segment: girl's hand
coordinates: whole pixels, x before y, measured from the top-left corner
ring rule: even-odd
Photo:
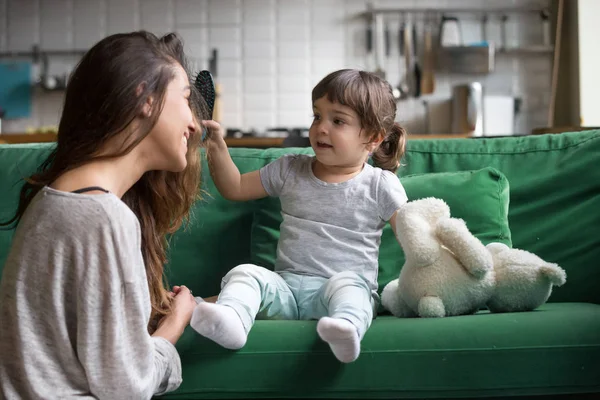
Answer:
[[[220,145],[225,145],[224,138],[225,135],[220,124],[213,120],[202,120],[201,125],[203,129],[203,140],[207,145],[211,145],[215,144]]]
[[[197,304],[192,294],[188,288],[184,286],[174,286],[171,293],[173,297],[171,313],[160,320],[156,331],[154,332],[153,336],[159,336],[168,340],[173,344],[175,344],[183,332],[185,328],[190,322],[193,311]]]

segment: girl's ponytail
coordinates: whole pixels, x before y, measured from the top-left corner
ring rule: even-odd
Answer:
[[[394,172],[397,170],[400,165],[400,160],[404,154],[406,145],[406,138],[407,134],[405,129],[401,127],[398,123],[394,123],[389,133],[375,151],[372,156],[375,165],[382,169]]]

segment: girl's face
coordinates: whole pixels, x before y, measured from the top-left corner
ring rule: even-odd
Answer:
[[[185,169],[187,162],[186,156],[188,149],[187,143],[189,138],[196,130],[196,124],[189,104],[190,92],[190,84],[187,74],[181,66],[177,65],[175,69],[175,77],[168,85],[166,90],[163,109],[153,129],[143,141],[147,141],[149,147],[145,153],[147,157],[151,159],[152,169],[179,172]]]
[[[369,143],[361,124],[360,116],[352,108],[337,103],[333,103],[325,95],[313,103],[314,119],[309,131],[309,139],[318,161],[325,165],[340,167],[347,167],[362,166],[370,152],[377,146],[373,143]]]

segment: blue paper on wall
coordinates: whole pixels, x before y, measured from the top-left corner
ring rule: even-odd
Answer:
[[[32,95],[31,74],[31,62],[24,62],[6,61],[0,63],[0,106],[5,112],[4,119],[23,118],[31,117],[31,99]]]

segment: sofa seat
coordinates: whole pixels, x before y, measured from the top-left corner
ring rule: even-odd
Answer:
[[[482,311],[475,315],[435,319],[400,319],[387,315],[377,317],[362,343],[362,354],[356,362],[346,365],[337,362],[326,344],[320,340],[316,332],[316,321],[257,321],[250,334],[247,346],[236,352],[223,349],[188,329],[177,345],[182,358],[184,386],[178,391],[163,397],[173,399],[235,397],[246,397],[251,393],[253,397],[339,397],[397,398],[474,397],[574,393],[598,392],[600,386],[600,305],[588,303],[548,303],[533,312],[497,314]]]

